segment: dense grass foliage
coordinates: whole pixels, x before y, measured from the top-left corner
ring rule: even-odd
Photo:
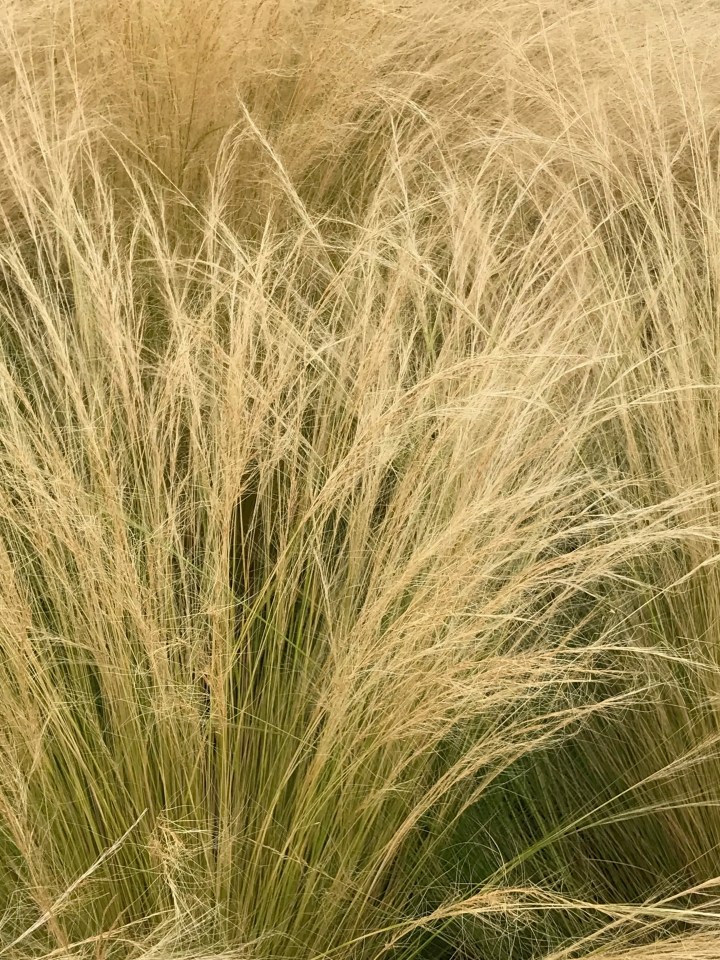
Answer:
[[[1,0],[0,48],[0,957],[76,960],[575,960],[709,960],[720,957],[720,68],[716,50],[720,7],[695,0],[485,0]]]

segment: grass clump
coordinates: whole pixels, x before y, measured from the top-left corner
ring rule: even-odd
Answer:
[[[712,40],[719,16],[709,4],[639,0],[398,3],[112,0],[3,1],[0,42],[0,956],[154,960],[607,959],[707,960],[718,955],[720,804],[718,617],[718,217],[717,136],[720,93]]]

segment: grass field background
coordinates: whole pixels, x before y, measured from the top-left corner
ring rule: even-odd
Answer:
[[[657,0],[1,0],[0,5],[0,958],[31,960],[718,960],[720,952],[720,4]]]

